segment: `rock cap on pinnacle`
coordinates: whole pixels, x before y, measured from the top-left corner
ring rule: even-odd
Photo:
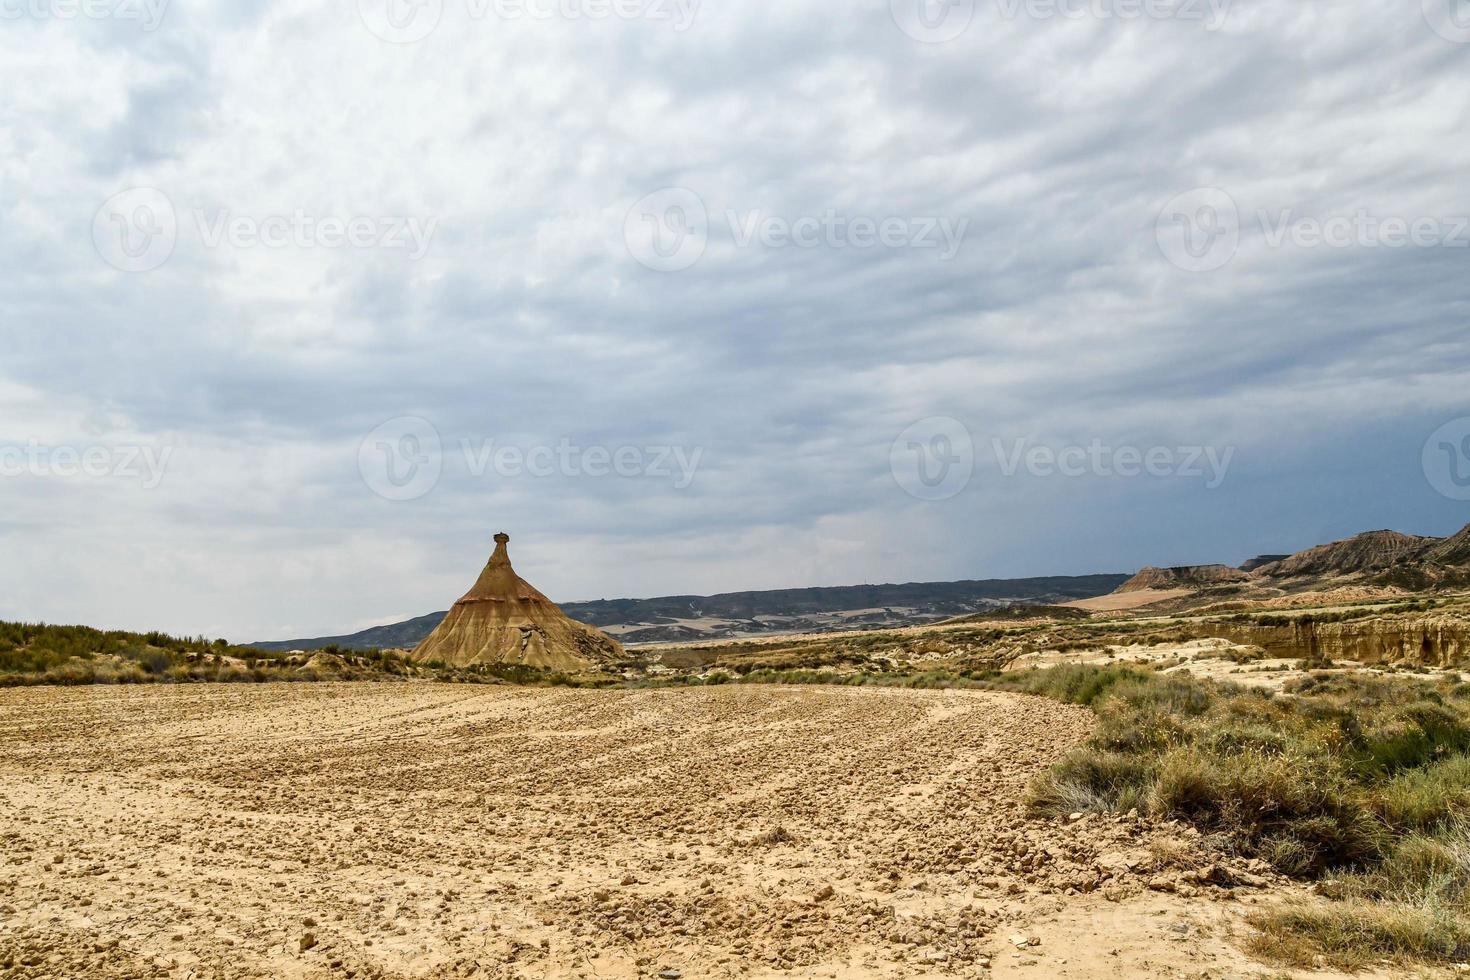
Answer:
[[[502,531],[494,535],[495,548],[487,564],[472,588],[458,601],[456,605],[486,602],[537,602],[549,604],[549,599],[516,575],[508,554],[509,535]]]

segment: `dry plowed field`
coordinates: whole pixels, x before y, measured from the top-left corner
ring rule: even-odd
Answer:
[[[34,977],[656,977],[826,977],[1180,975],[1232,960],[1222,904],[1199,900],[1200,916],[1141,884],[1162,838],[1182,833],[1126,820],[1033,821],[1022,807],[1025,783],[1090,731],[1089,711],[1038,699],[974,692],[737,686],[655,691],[574,691],[417,684],[267,684],[0,690],[0,973]]]

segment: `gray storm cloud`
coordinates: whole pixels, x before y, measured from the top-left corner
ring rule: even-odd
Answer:
[[[556,599],[879,581],[1128,570],[1145,563],[1236,560],[1374,527],[1443,534],[1470,519],[1425,476],[1420,451],[1432,431],[1470,411],[1467,250],[1450,234],[1470,212],[1466,42],[1415,3],[1307,4],[1184,4],[870,3],[544,5],[520,17],[493,3],[118,3],[70,18],[25,2],[0,7],[0,448],[23,451],[1,476],[1,616],[261,638],[338,631],[443,607],[501,526],[516,533],[525,574]],[[1071,470],[1009,464],[1015,447],[1040,447]],[[168,462],[147,481],[116,472],[127,455]],[[1180,476],[1181,450],[1194,448],[1217,480]],[[484,446],[520,453],[520,467],[498,466]],[[1175,452],[1173,470],[1145,466],[1153,449]],[[1086,461],[1094,443],[1109,447],[1107,472]],[[945,482],[969,440],[966,480]],[[1345,244],[1321,243],[1321,230],[1347,227]],[[1146,462],[1120,475],[1117,449]]]

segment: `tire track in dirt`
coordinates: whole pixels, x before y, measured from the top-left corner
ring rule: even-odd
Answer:
[[[1130,821],[1103,823],[1085,832],[1027,818],[1021,803],[1025,783],[1092,730],[1089,711],[1038,699],[976,692],[737,686],[655,691],[538,690],[417,684],[313,684],[0,691],[0,843],[0,967],[18,976],[425,977],[650,976],[669,966],[689,976],[822,975],[850,977],[970,974],[988,961],[996,929],[1027,914],[1037,896],[1127,886],[1126,873],[1099,871],[1101,852],[1139,844],[1151,832]]]

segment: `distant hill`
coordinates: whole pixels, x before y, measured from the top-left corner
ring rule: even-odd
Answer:
[[[258,649],[272,651],[299,650],[313,650],[332,645],[347,649],[410,649],[426,638],[446,615],[448,611],[443,610],[390,625],[374,627],[352,634],[295,640],[256,642],[248,645]]]
[[[1118,574],[1092,575],[852,586],[739,592],[707,596],[690,595],[564,603],[560,607],[570,618],[599,627],[625,643],[710,639],[781,633],[835,630],[926,623],[1019,603],[1057,603],[1109,593],[1129,576]],[[412,648],[428,635],[448,612],[440,611],[401,622],[344,635],[251,643],[258,650],[311,650],[333,645],[346,649]]]
[[[1203,588],[1235,582],[1247,581],[1250,576],[1243,571],[1226,565],[1215,564],[1198,566],[1179,566],[1167,568],[1146,567],[1115,590],[1120,593],[1152,589]]]
[[[1255,574],[1277,578],[1300,576],[1340,575],[1357,572],[1381,571],[1403,562],[1418,560],[1428,551],[1445,539],[1405,534],[1389,530],[1364,532],[1349,539],[1311,548],[1256,569]]]
[[[1150,590],[1189,589],[1198,591],[1224,585],[1246,584],[1270,589],[1296,591],[1345,584],[1390,585],[1416,590],[1470,585],[1470,524],[1449,538],[1405,534],[1390,530],[1368,531],[1343,540],[1316,546],[1288,555],[1261,555],[1235,569],[1221,564],[1167,568],[1146,567],[1116,589],[1120,593]]]
[[[1470,564],[1470,525],[1468,525],[1455,535],[1439,542],[1431,547],[1424,555],[1427,560],[1443,564],[1461,566]]]

